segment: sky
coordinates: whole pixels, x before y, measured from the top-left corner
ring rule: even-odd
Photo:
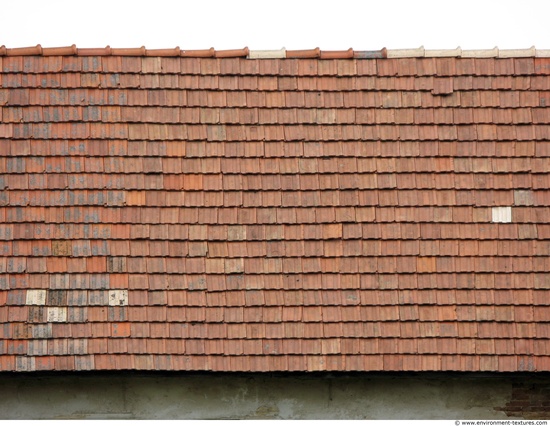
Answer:
[[[133,0],[3,0],[0,30],[0,44],[9,48],[30,46],[57,47],[75,44],[79,47],[132,47],[198,49],[238,49],[246,46],[252,49],[311,49],[319,46],[322,50],[368,50],[424,47],[428,49],[489,49],[497,46],[502,49],[528,48],[534,45],[540,49],[550,49],[550,0],[373,0],[280,0],[274,1],[252,0],[151,0],[147,1]]]

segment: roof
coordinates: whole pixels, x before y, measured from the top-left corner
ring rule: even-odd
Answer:
[[[502,51],[362,51],[323,52],[317,49],[297,52],[183,50],[37,48],[0,49],[0,278],[0,371],[71,370],[311,371],[550,371],[550,177],[550,60],[542,50]]]

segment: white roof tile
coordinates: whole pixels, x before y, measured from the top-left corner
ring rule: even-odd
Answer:
[[[249,53],[248,58],[251,59],[271,59],[286,58],[286,50],[287,49],[283,48],[279,50],[250,50]]]
[[[512,211],[511,207],[507,206],[509,207],[493,207],[492,210],[492,222],[499,223],[511,223],[512,221]]]
[[[418,47],[420,48],[404,49],[387,49],[387,58],[396,58],[419,57],[424,57],[425,54],[425,50],[423,46]]]

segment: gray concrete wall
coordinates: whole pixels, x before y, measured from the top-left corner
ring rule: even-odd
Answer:
[[[102,374],[90,375],[11,375],[0,375],[0,417],[4,419],[487,419],[508,418],[505,410],[510,404],[514,383],[527,380],[542,386],[550,386],[550,379],[521,378],[505,376],[485,377],[458,376],[384,375],[335,376],[301,375],[282,376],[262,375],[177,374],[171,375]]]

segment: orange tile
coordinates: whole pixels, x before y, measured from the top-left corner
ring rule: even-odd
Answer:
[[[417,271],[420,272],[435,272],[436,270],[436,258],[434,257],[419,257],[417,260]]]
[[[129,337],[130,335],[130,323],[111,323],[111,333],[112,337]]]

